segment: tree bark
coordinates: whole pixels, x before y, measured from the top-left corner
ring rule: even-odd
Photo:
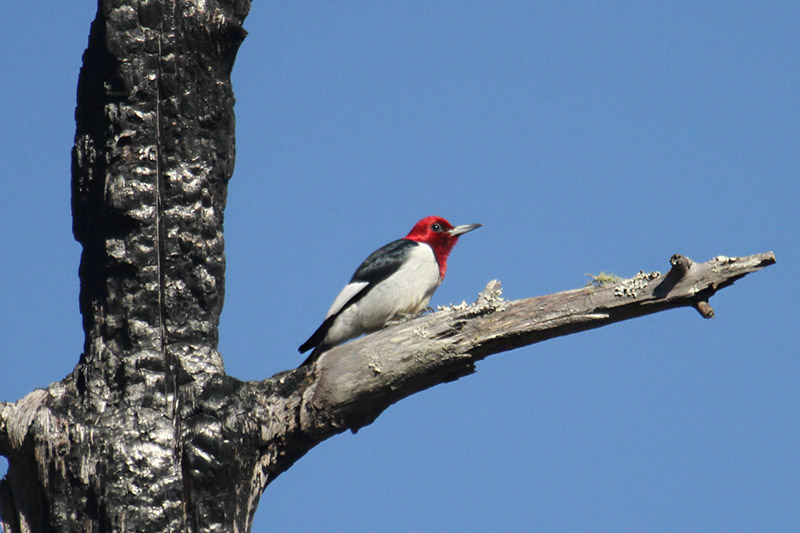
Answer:
[[[61,382],[28,396],[20,410],[33,418],[21,434],[16,423],[6,429],[1,452],[9,458],[9,472],[0,489],[3,523],[8,531],[180,530],[197,525],[183,444],[183,402],[192,390],[225,371],[217,347],[217,327],[224,294],[223,214],[234,161],[234,113],[230,74],[238,47],[244,38],[243,21],[249,9],[249,0],[100,0],[79,77],[75,143],[72,154],[73,235],[82,245],[80,306],[85,334],[84,350],[74,371]],[[208,512],[209,524],[228,530],[233,518]]]
[[[520,346],[675,307],[693,306],[705,317],[714,316],[708,300],[718,290],[776,261],[771,252],[742,258],[718,257],[700,265],[675,255],[668,274],[652,273],[547,296],[517,301],[502,300],[498,282],[490,283],[474,304],[453,307],[391,327],[326,352],[314,365],[283,372],[261,382],[242,382],[226,375],[217,346],[217,327],[224,294],[223,210],[234,158],[234,114],[230,75],[249,6],[248,0],[101,0],[79,79],[72,195],[75,238],[82,244],[80,304],[85,334],[84,352],[71,375],[14,403],[0,403],[0,453],[9,459],[9,471],[0,484],[0,514],[4,531],[249,531],[259,497],[268,484],[314,446],[335,434],[369,425],[389,405],[413,393],[473,372],[475,360]]]

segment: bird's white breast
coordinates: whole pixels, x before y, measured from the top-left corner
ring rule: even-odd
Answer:
[[[325,340],[332,343],[339,343],[369,331],[381,328],[390,320],[400,315],[416,313],[425,309],[441,281],[439,267],[431,247],[421,243],[410,250],[406,259],[400,268],[386,279],[378,283],[362,298],[345,309],[330,328]],[[338,312],[360,290],[365,286],[365,282],[354,282],[345,287],[334,302],[327,316]]]

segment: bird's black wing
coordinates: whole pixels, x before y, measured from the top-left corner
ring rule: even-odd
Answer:
[[[419,243],[406,239],[399,239],[388,244],[375,251],[367,257],[357,269],[350,280],[352,282],[367,281],[370,285],[374,285],[386,279],[400,268],[410,251],[417,246],[419,246]],[[364,297],[361,293],[359,297]]]

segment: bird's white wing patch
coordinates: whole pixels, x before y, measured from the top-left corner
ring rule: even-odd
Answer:
[[[361,281],[359,282],[352,282],[345,286],[336,298],[325,316],[326,319],[332,315],[340,311],[350,299],[356,295],[361,290],[369,284],[365,281]]]

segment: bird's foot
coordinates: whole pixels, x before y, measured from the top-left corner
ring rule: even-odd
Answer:
[[[384,328],[386,328],[398,325],[419,317],[430,311],[434,311],[431,307],[427,307],[421,311],[414,313],[409,313],[396,315],[396,316],[385,323]]]

